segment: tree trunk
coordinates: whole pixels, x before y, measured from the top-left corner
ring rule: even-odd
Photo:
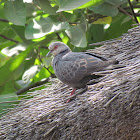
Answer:
[[[14,109],[5,115],[0,119],[0,140],[68,140],[140,140],[140,106],[139,102],[140,92],[140,25],[134,28],[129,30],[127,34],[123,36],[121,40],[117,40],[111,44],[107,43],[101,47],[93,50],[89,50],[89,52],[93,52],[96,54],[100,54],[108,58],[116,58],[120,63],[126,67],[106,72],[104,77],[100,78],[98,83],[88,86],[88,90],[82,94],[78,94],[73,100],[68,103],[65,102],[70,93],[71,89],[67,86],[63,84],[56,79],[52,79],[52,85],[44,90],[40,90],[32,93],[32,94],[37,95],[31,99],[22,102]]]

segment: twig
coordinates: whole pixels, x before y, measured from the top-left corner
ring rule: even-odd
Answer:
[[[134,5],[133,8],[140,8],[140,5]],[[130,9],[130,7],[126,6],[128,7],[124,7],[123,9]]]
[[[40,46],[37,50],[37,54],[39,58],[39,60],[43,65],[44,68],[48,70],[52,77],[54,77],[54,74],[44,65],[39,52],[40,52]],[[44,47],[43,46],[43,48],[44,48]],[[45,49],[46,49],[46,48],[45,47]]]
[[[118,7],[119,11],[127,15],[133,20],[135,21],[133,18],[133,16],[127,12],[127,11],[120,7]]]
[[[0,17],[0,21],[5,22],[9,22],[9,21],[5,19],[1,19]]]
[[[129,106],[131,109],[134,103],[134,100],[135,100],[137,96],[136,92],[134,97],[134,98],[133,97],[131,104],[130,102]]]
[[[44,134],[44,138],[45,137],[48,135],[57,128],[57,124],[54,126],[48,131]]]
[[[16,94],[19,95],[25,92],[34,87],[36,87],[44,84],[48,82],[49,78],[46,79],[42,81],[40,81],[28,86],[17,91]]]
[[[108,107],[106,106],[110,105],[110,103],[116,99],[121,93],[119,93],[116,95],[107,102],[104,106],[104,107]]]
[[[32,2],[32,3],[37,9],[41,10],[41,8],[37,5]]]
[[[57,37],[61,42],[62,40],[58,33],[56,33]]]
[[[20,43],[18,41],[11,39],[1,34],[0,35],[0,36],[7,40],[9,40],[16,43]]]
[[[131,4],[130,0],[128,0],[128,2],[129,4],[133,15],[136,23],[139,23],[137,19],[133,9],[133,5]]]
[[[117,71],[123,70],[127,68],[126,67],[122,65],[122,68],[121,66],[117,68],[119,69],[106,70],[104,71],[94,72],[91,74],[95,75],[100,75],[105,74],[105,75],[109,73],[111,73]],[[117,66],[117,65],[116,64],[116,66]]]
[[[140,13],[135,13],[136,16],[140,16]],[[127,12],[132,15],[134,15],[130,12]]]

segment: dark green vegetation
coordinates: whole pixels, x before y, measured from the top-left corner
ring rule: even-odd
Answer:
[[[88,44],[118,37],[125,33],[128,29],[133,27],[130,25],[137,23],[140,18],[140,3],[138,3],[138,0],[134,0],[130,3],[126,0],[13,0],[9,1],[5,0],[0,0],[0,111],[1,113],[3,108],[11,107],[11,102],[13,105],[14,101],[20,100],[22,96],[16,96],[19,94],[24,93],[23,97],[27,98],[26,93],[29,88],[45,83],[47,80],[43,81],[45,82],[40,81],[53,75],[53,71],[50,65],[51,59],[44,57],[48,51],[47,47],[51,42],[58,41],[62,41],[70,46],[73,51],[83,51],[94,47],[88,45]],[[36,89],[45,88],[42,86]],[[23,89],[22,91],[19,89]],[[25,89],[23,88],[28,87]]]

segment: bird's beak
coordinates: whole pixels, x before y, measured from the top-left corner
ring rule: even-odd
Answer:
[[[47,54],[46,56],[48,57],[52,52],[52,50],[50,50]]]

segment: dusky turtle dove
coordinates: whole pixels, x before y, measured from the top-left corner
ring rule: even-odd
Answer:
[[[85,52],[72,52],[68,46],[62,42],[54,42],[49,45],[49,50],[50,50],[47,55],[48,56],[51,54],[55,55],[54,56],[52,63],[52,64],[55,74],[57,77],[59,79],[64,83],[68,85],[73,88],[73,92],[72,90],[71,95],[75,92],[75,90],[81,88],[85,88],[90,80],[93,79],[92,74],[94,72],[102,71],[107,69],[110,65],[116,64],[119,62],[116,60],[108,60],[102,57],[91,53]]]

